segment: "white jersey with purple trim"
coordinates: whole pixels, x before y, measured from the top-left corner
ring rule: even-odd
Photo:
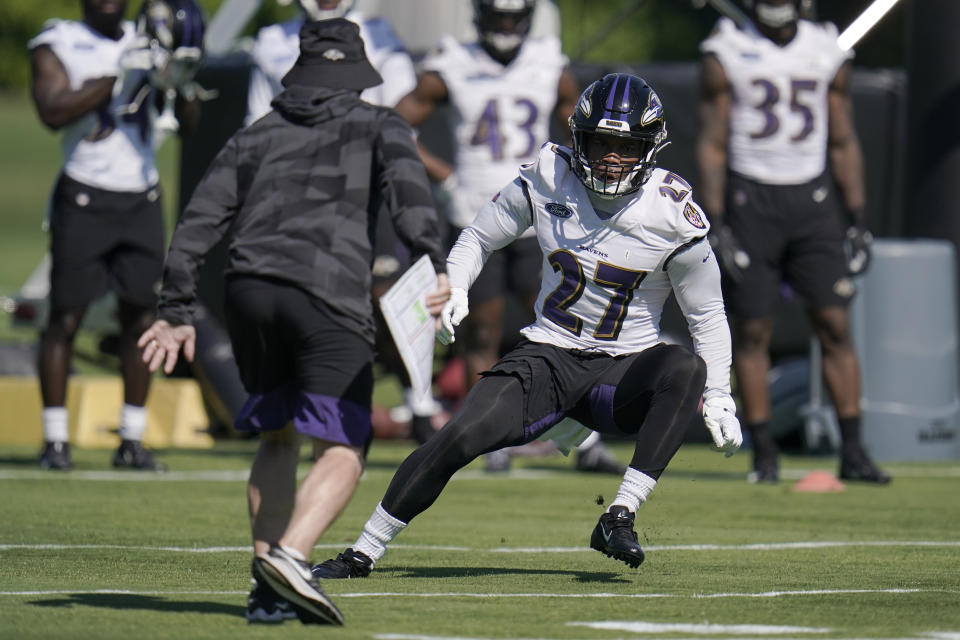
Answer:
[[[799,20],[796,37],[783,47],[757,33],[739,29],[728,18],[720,18],[713,34],[700,44],[701,52],[715,55],[723,66],[732,91],[728,153],[730,169],[759,182],[769,184],[803,184],[822,174],[825,169],[828,131],[828,89],[841,66],[853,56],[852,52],[841,50],[837,44],[837,28],[832,24]]]
[[[473,223],[462,232],[446,263],[451,286],[468,290],[489,254],[518,238],[530,226],[534,227],[543,256],[541,289],[536,304],[536,320],[521,331],[531,341],[551,344],[565,349],[596,350],[613,355],[639,352],[660,342],[660,321],[664,304],[672,291],[686,318],[696,352],[707,362],[707,393],[729,393],[730,337],[721,291],[719,269],[706,237],[710,224],[692,197],[690,185],[676,174],[657,167],[640,191],[611,201],[592,200],[613,213],[605,214],[595,207],[586,189],[570,168],[571,150],[549,143],[544,145],[536,162],[521,167],[520,176],[483,207]]]
[[[569,60],[562,54],[559,39],[552,36],[526,40],[514,60],[505,66],[491,58],[478,43],[461,43],[449,36],[444,36],[436,52],[430,54],[422,63],[423,70],[437,72],[446,85],[454,113],[456,151],[455,164],[457,187],[454,193],[450,221],[459,228],[468,225],[486,201],[515,176],[518,166],[535,158],[539,147],[549,139],[550,121],[556,105],[559,80]]]
[[[416,86],[416,70],[410,57],[387,21],[381,18],[368,18],[358,11],[350,11],[344,17],[358,25],[368,59],[384,80],[382,84],[365,89],[361,94],[362,99],[370,104],[392,107]],[[283,90],[281,81],[299,56],[299,31],[305,20],[301,17],[283,23],[270,25],[259,30],[252,52],[254,67],[251,75],[248,92],[248,106],[245,124],[248,125],[270,111],[273,98]]]
[[[128,115],[118,114],[118,109],[129,104],[140,91],[149,85],[149,77],[146,71],[133,71],[124,80],[121,91],[115,93],[108,104],[63,127],[61,145],[64,161],[63,173],[76,180],[93,187],[119,192],[142,192],[156,185],[159,179],[154,157],[153,134],[154,109],[151,100],[145,100],[136,112]],[[47,23],[42,31],[28,43],[29,50],[48,45],[65,69],[72,89],[79,89],[87,80],[120,75],[119,59],[122,53],[135,37],[135,25],[129,21],[122,22],[123,37],[115,41],[95,31],[80,21],[53,20]]]

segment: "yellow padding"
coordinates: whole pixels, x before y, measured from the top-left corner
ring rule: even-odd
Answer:
[[[148,415],[144,443],[149,448],[208,448],[213,446],[213,439],[207,432],[209,421],[203,403],[199,385],[192,379],[155,379],[152,384],[147,404]],[[122,380],[118,377],[73,376],[69,382],[67,404],[71,444],[81,448],[115,448],[119,443],[119,422],[123,399]],[[41,444],[43,439],[41,419],[42,409],[38,382],[35,378],[12,377],[0,377],[0,407],[4,408],[0,423],[0,445]]]

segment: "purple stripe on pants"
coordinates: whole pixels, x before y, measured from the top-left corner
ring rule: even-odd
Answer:
[[[308,436],[328,441],[362,447],[366,445],[372,433],[371,413],[369,408],[354,402],[340,398],[295,390],[287,384],[264,394],[252,394],[242,408],[234,422],[237,431],[264,431],[279,430],[292,420],[297,431]]]
[[[602,384],[593,388],[589,393],[590,400],[591,414],[598,428],[609,431],[617,429],[613,413],[614,395],[616,391],[616,386],[609,384]]]

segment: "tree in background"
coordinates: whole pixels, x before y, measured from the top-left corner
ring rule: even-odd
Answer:
[[[615,64],[620,63],[632,64],[653,61],[695,61],[698,56],[697,44],[709,33],[717,19],[717,13],[709,8],[697,11],[688,0],[555,0],[560,10],[564,51],[575,62]],[[28,39],[38,32],[45,20],[53,16],[74,19],[79,18],[79,5],[73,0],[4,0],[0,15],[0,90],[22,90],[28,86],[29,62],[25,45]],[[903,67],[905,48],[905,13],[902,4],[893,9],[857,47],[856,65],[871,67]],[[822,0],[817,3],[818,18],[836,23],[842,31],[868,4],[868,0],[841,2]],[[265,0],[244,33],[252,36],[259,27],[291,17],[295,5],[284,7],[274,0]],[[198,0],[211,18],[224,0]],[[134,18],[140,5],[133,1],[128,11],[127,19]]]

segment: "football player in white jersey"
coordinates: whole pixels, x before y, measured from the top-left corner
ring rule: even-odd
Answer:
[[[462,43],[446,35],[435,51],[425,58],[416,89],[397,104],[396,110],[416,128],[426,122],[442,104],[449,103],[453,108],[455,155],[453,167],[421,146],[420,150],[429,174],[449,200],[447,211],[452,243],[459,231],[470,223],[484,202],[515,174],[518,165],[534,159],[541,144],[549,139],[551,120],[563,127],[580,93],[557,37],[528,38],[536,0],[474,0],[474,21],[479,38],[476,42]],[[503,336],[505,294],[512,292],[530,318],[539,286],[540,252],[532,232],[492,256],[474,286],[472,318],[464,328],[462,341],[467,389],[496,362]],[[595,435],[576,452],[578,469],[622,473],[624,467],[610,455]],[[488,470],[507,470],[510,460],[507,450],[490,454],[486,466]],[[422,442],[430,430],[413,434]]]
[[[534,322],[521,331],[525,339],[481,377],[451,421],[403,462],[354,546],[313,568],[318,578],[364,577],[385,552],[387,544],[417,515],[432,505],[452,475],[484,452],[556,435],[576,421],[592,430],[634,437],[637,446],[614,499],[593,530],[590,547],[636,568],[645,558],[633,527],[636,513],[679,447],[702,399],[704,421],[719,449],[732,456],[742,441],[730,388],[730,337],[722,299],[719,268],[706,236],[710,226],[692,197],[690,184],[675,173],[655,167],[656,155],[667,144],[663,108],[656,92],[640,77],[618,73],[604,76],[585,90],[570,121],[573,149],[546,143],[533,161],[522,166],[518,176],[483,206],[473,223],[463,230],[446,260],[452,293],[441,315],[440,341],[453,342],[455,329],[468,313],[468,293],[489,256],[533,229],[540,248],[543,273]],[[697,354],[660,341],[659,322],[665,300],[673,293],[686,317]]]
[[[860,438],[860,377],[847,308],[856,288],[849,277],[864,269],[869,258],[870,235],[864,224],[865,198],[862,155],[855,130],[849,93],[852,53],[839,49],[835,25],[801,19],[802,0],[749,0],[748,5],[755,29],[738,29],[731,20],[722,17],[712,35],[703,42],[697,152],[703,205],[715,225],[714,241],[724,267],[726,303],[732,319],[735,367],[746,428],[753,438],[753,481],[778,481],[778,450],[769,431],[771,409],[767,379],[774,310],[782,279],[803,299],[823,353],[823,374],[837,413],[843,444],[839,475],[842,479],[884,484],[891,479],[870,461]]]
[[[203,16],[191,0],[157,0],[150,4],[163,14],[143,13],[140,22],[146,30],[139,32],[132,21],[123,20],[127,0],[81,0],[82,21],[51,20],[29,44],[32,68],[32,95],[40,120],[52,130],[62,130],[63,166],[52,195],[49,216],[52,262],[49,318],[41,339],[39,373],[43,404],[44,449],[39,463],[46,469],[71,469],[68,439],[68,417],[65,404],[73,342],[89,303],[112,287],[117,294],[121,332],[119,350],[125,395],[120,424],[121,445],[113,457],[113,466],[152,470],[163,469],[140,444],[146,427],[145,405],[151,376],[136,347],[137,336],[152,324],[164,256],[164,223],[155,157],[154,124],[162,98],[152,88],[171,67],[158,68],[159,55],[169,62],[174,50],[152,41],[147,27],[154,24],[154,18],[167,20],[168,32],[182,46],[198,50],[202,46]],[[193,102],[178,99],[177,112],[184,131],[194,125],[198,114]]]

